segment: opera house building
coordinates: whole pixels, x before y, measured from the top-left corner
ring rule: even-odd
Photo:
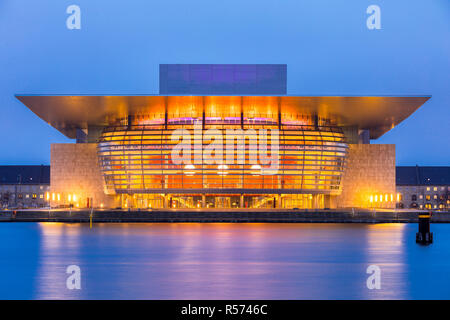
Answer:
[[[314,209],[359,207],[364,208],[394,208],[397,201],[395,173],[395,145],[370,144],[404,120],[428,100],[430,96],[308,96],[287,94],[287,65],[239,65],[173,64],[160,66],[159,94],[125,96],[113,95],[17,95],[18,99],[39,117],[76,143],[51,144],[51,170],[50,191],[45,195],[53,207],[140,208],[259,208]]]

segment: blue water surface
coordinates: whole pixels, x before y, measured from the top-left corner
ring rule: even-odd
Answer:
[[[420,246],[415,243],[416,224],[204,224],[197,223],[137,224],[94,224],[91,230],[87,224],[39,223],[0,223],[0,299],[450,299],[450,224],[432,224],[436,243],[429,246]],[[68,290],[66,267],[77,264],[81,270],[81,290]],[[369,276],[366,272],[368,265],[378,265],[381,271],[381,289],[368,289],[366,283]]]

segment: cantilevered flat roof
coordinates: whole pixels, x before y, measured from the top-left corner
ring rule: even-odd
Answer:
[[[308,114],[335,120],[337,125],[344,126],[352,126],[356,125],[361,129],[369,129],[371,139],[376,139],[404,120],[428,100],[432,96],[293,96],[289,95],[277,96],[174,96],[152,95],[119,96],[87,95],[15,95],[18,99],[43,120],[70,138],[76,138],[76,128],[86,128],[90,126],[103,126],[118,118],[122,118],[135,114],[162,114],[166,112],[172,116],[186,116],[190,113],[194,114],[214,112],[222,110],[229,114],[239,114],[242,110],[245,114],[257,117],[263,115],[270,115],[277,116],[278,112],[285,114]]]

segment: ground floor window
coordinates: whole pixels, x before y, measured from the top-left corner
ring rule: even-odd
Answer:
[[[161,208],[180,209],[185,208],[190,209],[203,208],[207,209],[222,208],[227,208],[268,209],[272,208],[307,209],[324,209],[325,195],[321,194],[294,194],[280,195],[276,194],[242,195],[207,194],[203,195],[175,194],[123,194],[121,197],[121,208]]]

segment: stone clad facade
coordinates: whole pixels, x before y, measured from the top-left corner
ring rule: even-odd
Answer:
[[[356,207],[395,208],[396,198],[395,163],[395,145],[373,144],[350,144],[347,161],[341,185],[342,191],[341,195],[337,197],[337,207]],[[382,201],[379,200],[381,195]]]
[[[97,147],[96,143],[79,143],[75,144],[51,144],[51,205],[53,206],[74,204],[74,206],[85,207],[91,202],[93,207],[115,207],[116,205],[114,196],[106,195],[104,181],[98,164]]]

